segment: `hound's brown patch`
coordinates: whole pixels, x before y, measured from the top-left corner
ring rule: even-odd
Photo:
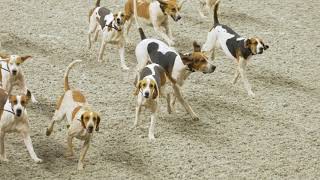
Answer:
[[[56,110],[59,110],[61,106],[64,96],[64,94],[61,96],[60,96],[57,102],[56,106]]]
[[[25,107],[26,107],[27,103],[28,105],[29,98],[28,97],[24,95],[25,96],[21,96],[21,105]]]
[[[258,42],[256,38],[249,38],[251,39],[247,39],[245,42],[245,47],[250,49],[253,54],[256,54],[257,52],[257,48]]]
[[[4,89],[0,88],[0,119],[1,121],[1,117],[3,112],[4,105],[5,105],[8,98],[8,94],[7,93]]]
[[[72,120],[74,120],[75,116],[79,111],[81,108],[81,106],[77,106],[72,112]]]
[[[17,103],[17,97],[12,95],[9,97],[9,100],[12,105],[16,105]]]
[[[3,59],[6,59],[10,57],[10,55],[6,53],[2,53],[4,52],[0,53],[0,57]]]
[[[136,0],[137,2],[137,14],[138,16],[143,18],[148,19],[150,18],[149,9],[150,2],[149,2],[145,0]],[[128,0],[125,5],[125,15],[126,19],[130,19],[130,18],[134,13],[134,4],[133,0]]]
[[[86,102],[86,100],[84,96],[80,91],[74,90],[73,89],[72,94],[73,99],[75,102],[79,102],[82,103]]]

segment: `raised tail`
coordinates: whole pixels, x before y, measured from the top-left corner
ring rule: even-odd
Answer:
[[[220,0],[217,0],[215,4],[214,5],[214,27],[215,27],[220,24],[218,18],[217,12],[219,8],[219,6]]]
[[[82,62],[82,60],[76,60],[74,61],[68,65],[68,66],[64,75],[64,91],[66,91],[70,90],[70,88],[68,80],[68,76],[71,69],[75,64]]]
[[[96,3],[95,7],[100,7],[100,0],[97,0]]]
[[[146,37],[143,30],[140,25],[138,21],[137,14],[137,1],[139,0],[133,0],[133,6],[134,16],[136,24],[137,27],[140,35],[141,40],[146,39]]]

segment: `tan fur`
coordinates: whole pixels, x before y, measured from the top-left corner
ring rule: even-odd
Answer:
[[[79,111],[81,108],[81,106],[78,106],[75,108],[74,109],[72,112],[72,120],[74,120],[75,116]]]
[[[0,88],[0,121],[1,119],[1,118],[3,111],[4,106],[8,98],[8,94],[7,93],[4,89]]]
[[[84,96],[81,92],[77,90],[73,90],[72,93],[73,100],[76,102],[85,103],[86,102],[86,98]]]
[[[149,9],[150,2],[143,0],[135,0],[139,2],[137,2],[137,13],[139,17],[144,17],[142,18],[148,19],[150,18]],[[128,0],[125,5],[125,15],[128,19],[132,16],[134,12],[134,8],[133,3],[134,0]]]

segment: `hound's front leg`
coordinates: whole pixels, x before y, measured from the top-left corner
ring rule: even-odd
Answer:
[[[141,100],[142,102],[141,97],[142,99],[141,94],[138,94],[138,99],[136,107],[135,120],[133,125],[132,128],[136,128],[138,124],[140,116],[141,110]]]
[[[100,49],[99,52],[98,58],[98,62],[100,62],[102,59],[104,51],[106,44],[105,36],[103,33],[103,36]]]
[[[31,157],[36,163],[41,163],[42,161],[42,159],[38,158],[35,152],[34,151],[32,143],[32,141],[28,132],[24,132],[22,133],[24,140],[24,142]]]
[[[251,97],[255,97],[255,95],[252,91],[251,89],[251,85],[250,85],[246,76],[246,71],[245,73],[247,63],[245,59],[244,58],[240,58],[239,63],[239,72],[241,76],[242,80],[244,84],[244,86],[247,91],[249,96]]]
[[[152,110],[151,119],[149,130],[148,137],[151,142],[154,141],[155,141],[154,133],[156,120],[157,119],[158,107],[157,103],[156,101],[152,107],[151,112]]]
[[[178,99],[179,101],[184,107],[187,111],[192,117],[193,120],[199,120],[199,118],[192,109],[190,105],[186,102],[182,96],[180,89],[177,84],[173,84],[173,87],[175,95]]]
[[[236,84],[240,76],[240,72],[239,72],[238,68],[236,68],[233,81],[232,80],[232,84]]]
[[[120,56],[121,66],[124,70],[128,70],[129,69],[126,64],[125,61],[125,49],[124,45],[125,43],[124,41],[122,42],[118,45],[119,47],[119,52]]]
[[[80,153],[80,156],[78,164],[78,170],[83,170],[84,168],[84,159],[89,147],[90,143],[90,138],[88,138],[84,143]]]
[[[0,161],[8,161],[7,157],[6,157],[4,145],[5,137],[5,133],[0,131]]]
[[[170,29],[168,21],[166,21],[163,25],[166,31],[166,33],[173,42],[174,40],[174,38],[173,38],[171,29]]]
[[[70,157],[74,156],[73,144],[72,143],[74,137],[72,135],[68,135],[67,140],[67,149],[66,156],[68,157]]]

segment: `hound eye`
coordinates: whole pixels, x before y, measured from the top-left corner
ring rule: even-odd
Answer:
[[[94,116],[93,121],[96,121],[96,118]]]
[[[17,104],[17,100],[14,100],[13,103],[16,104]]]
[[[21,63],[16,63],[17,66],[21,65],[19,64]]]
[[[153,88],[155,86],[152,84],[150,84],[150,88]]]
[[[145,87],[146,85],[146,83],[143,83],[142,86]]]

